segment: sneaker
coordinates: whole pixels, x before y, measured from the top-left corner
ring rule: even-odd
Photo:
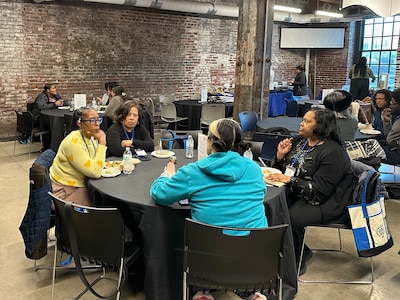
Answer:
[[[192,300],[214,300],[214,297],[207,291],[199,291],[193,296]]]
[[[246,300],[267,300],[267,297],[259,292],[257,292],[253,294],[246,298]]]

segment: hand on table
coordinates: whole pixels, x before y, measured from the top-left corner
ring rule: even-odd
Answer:
[[[283,174],[271,174],[266,177],[269,181],[276,182],[289,183],[290,181],[290,176]]]
[[[127,147],[131,147],[133,143],[133,141],[131,140],[122,140],[121,142],[121,146],[125,148]]]
[[[171,162],[167,162],[169,163],[165,166],[164,171],[165,172],[169,173],[172,177],[174,175],[176,171],[175,166],[175,164]]]
[[[63,106],[63,104],[64,100],[60,99],[56,101],[55,102],[55,106]]]

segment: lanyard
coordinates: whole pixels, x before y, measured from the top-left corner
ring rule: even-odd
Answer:
[[[94,151],[94,157],[92,158],[96,157],[97,148],[96,148],[92,138],[90,138]],[[83,135],[81,134],[83,140],[87,149],[89,156],[90,157],[91,157],[89,148]]]
[[[298,153],[293,161],[290,165],[290,167],[293,167],[295,163],[299,160],[299,158],[303,157],[308,153],[310,152],[317,146],[322,142],[322,140],[318,140],[316,144],[309,149],[308,150],[304,150],[305,146],[308,144],[309,140],[310,139],[307,139]]]
[[[123,125],[121,124],[122,127],[124,132],[127,139],[128,139],[131,139],[133,143],[134,140],[134,127],[132,130],[132,137],[130,138],[129,137],[128,133]]]

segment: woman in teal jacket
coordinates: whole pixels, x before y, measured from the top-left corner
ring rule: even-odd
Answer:
[[[175,172],[175,167],[174,163],[168,163],[160,177],[153,182],[150,191],[151,197],[160,205],[169,205],[182,199],[188,198],[191,206],[192,218],[197,221],[213,225],[240,228],[260,228],[268,226],[263,202],[266,191],[266,187],[260,167],[254,161],[243,157],[235,151],[242,138],[241,130],[238,123],[229,119],[220,119],[210,123],[207,144],[208,157],[182,167]]]

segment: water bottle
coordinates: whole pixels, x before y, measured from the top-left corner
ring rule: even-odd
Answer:
[[[97,105],[96,99],[94,98],[93,97],[92,104],[92,108],[95,110],[97,110],[98,106]]]
[[[251,150],[251,148],[247,149],[243,154],[243,156],[250,159],[251,160],[253,160],[253,154]]]
[[[189,135],[186,142],[186,157],[191,159],[192,157],[193,159],[194,153],[194,141],[192,136],[190,135]]]
[[[126,147],[126,149],[123,155],[123,173],[126,174],[131,174],[134,168],[132,161],[132,153],[130,149],[130,147]]]
[[[74,108],[75,105],[74,98],[72,98],[70,104],[70,111],[74,111],[75,107]]]

